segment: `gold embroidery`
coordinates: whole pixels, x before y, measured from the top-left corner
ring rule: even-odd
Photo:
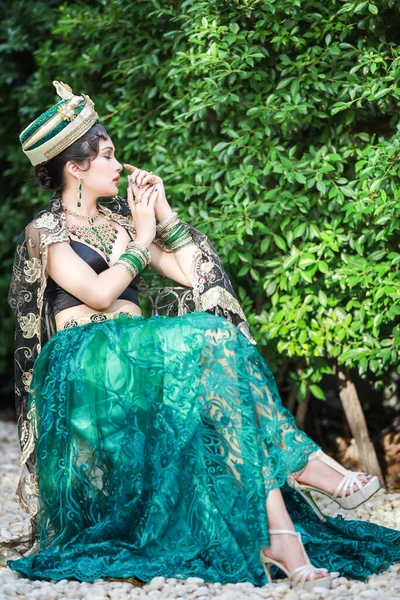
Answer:
[[[211,309],[218,305],[222,308],[230,310],[240,315],[244,320],[245,318],[244,313],[239,303],[226,289],[217,286],[210,289],[202,295],[201,302],[204,312]]]
[[[136,229],[134,225],[133,220],[131,216],[125,216],[110,210],[105,206],[99,203],[99,212],[102,213],[109,218],[115,221],[119,224],[127,229],[131,232],[136,235]]]
[[[59,227],[59,221],[53,213],[47,212],[46,213],[32,222],[34,227],[37,228],[46,228],[51,230]]]
[[[38,258],[34,258],[30,260],[27,260],[26,264],[24,268],[24,272],[26,277],[26,280],[30,283],[34,283],[40,277],[41,271],[41,263]]]
[[[23,336],[28,339],[33,337],[36,333],[38,326],[39,317],[33,313],[29,313],[25,316],[20,317],[19,322],[21,328],[23,333]]]
[[[44,153],[45,157],[49,160],[58,154],[70,145],[80,137],[97,121],[98,117],[97,113],[93,113],[67,136],[63,138],[63,140],[57,144]]]

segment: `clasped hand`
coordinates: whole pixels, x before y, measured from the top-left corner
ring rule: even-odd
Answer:
[[[137,233],[136,239],[148,244],[152,242],[156,235],[156,221],[157,215],[162,208],[161,205],[167,203],[163,182],[161,178],[153,173],[142,170],[128,164],[124,164],[125,168],[132,172],[128,179],[128,186],[127,190],[128,202],[132,215]]]

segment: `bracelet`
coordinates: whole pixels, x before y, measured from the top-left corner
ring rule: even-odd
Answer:
[[[156,229],[157,233],[161,233],[162,231],[166,229],[170,222],[172,223],[176,218],[179,219],[178,214],[177,212],[173,212],[169,215],[159,223],[157,224]]]
[[[191,238],[186,241],[184,241],[178,246],[173,248],[172,251],[172,252],[176,252],[189,245],[195,244],[194,240],[193,240],[192,236],[189,237]]]
[[[132,240],[127,244],[126,248],[125,253],[137,255],[143,259],[147,263],[151,262],[152,257],[151,256],[151,252],[149,248],[143,243]]]
[[[146,262],[143,258],[138,256],[131,253],[126,253],[120,256],[124,259],[127,260],[134,265],[137,269],[139,271],[143,269],[146,263]]]
[[[128,260],[125,258],[120,257],[115,263],[114,266],[120,266],[124,268],[129,274],[133,279],[138,273],[139,272],[136,267],[132,264],[130,260]]]
[[[151,252],[144,243],[132,241],[128,243],[125,253],[122,254],[116,262],[114,266],[117,265],[122,267],[134,278],[138,273],[142,271],[147,264],[151,262]]]
[[[189,230],[188,225],[179,219],[179,221],[160,234],[161,241],[166,250],[172,252],[176,252],[186,246],[194,242],[193,237]]]

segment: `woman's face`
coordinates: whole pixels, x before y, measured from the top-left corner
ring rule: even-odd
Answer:
[[[98,155],[94,160],[90,162],[90,167],[87,171],[83,171],[81,176],[83,180],[83,195],[85,187],[90,189],[99,197],[106,197],[118,194],[118,181],[120,177],[120,172],[123,167],[115,157],[114,153],[115,149],[111,139],[104,140],[100,138],[99,143],[99,151]]]

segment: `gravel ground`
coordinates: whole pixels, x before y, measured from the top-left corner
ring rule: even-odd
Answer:
[[[286,580],[260,587],[255,587],[250,583],[226,584],[217,584],[205,583],[201,578],[190,578],[185,581],[157,577],[143,587],[137,587],[125,582],[107,582],[101,579],[91,583],[62,580],[57,582],[31,581],[6,568],[0,568],[0,600],[28,598],[40,600],[56,600],[60,599],[81,600],[119,600],[142,599],[207,600],[215,598],[222,600],[257,600],[261,598],[270,599],[300,600],[341,599],[364,600],[368,598],[400,600],[400,563],[395,563],[388,569],[378,575],[372,575],[366,583],[339,577],[334,581],[332,590],[314,587],[313,593],[291,589]],[[18,475],[19,454],[16,428],[15,423],[0,421],[0,516],[0,539],[8,539],[24,531],[24,513],[20,510],[14,493],[17,485]],[[400,528],[400,493],[386,493],[380,490],[371,500],[353,511],[336,510],[338,505],[321,496],[316,496],[324,512],[333,516],[340,514],[349,519],[360,519],[374,522],[392,528]]]

